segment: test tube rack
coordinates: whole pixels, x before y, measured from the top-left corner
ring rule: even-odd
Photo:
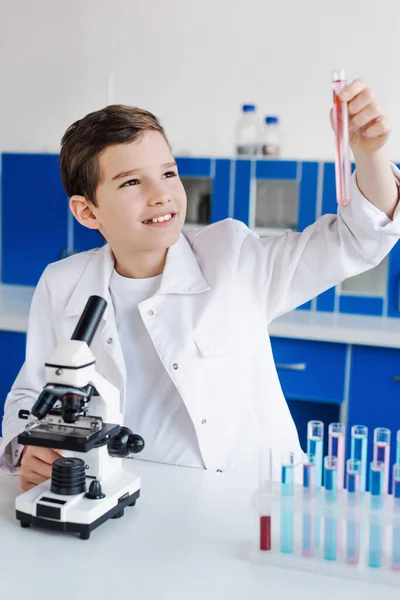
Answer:
[[[293,497],[281,497],[281,483],[273,482],[270,506],[271,526],[271,543],[269,551],[259,550],[259,543],[251,550],[251,562],[365,581],[395,585],[400,587],[400,502],[390,494],[385,497],[380,509],[372,508],[370,494],[366,492],[356,505],[352,505],[346,489],[340,491],[334,504],[328,500],[324,486],[312,497],[305,497],[303,486],[295,483]]]

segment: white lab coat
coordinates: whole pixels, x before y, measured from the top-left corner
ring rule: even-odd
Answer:
[[[338,210],[338,216],[326,215],[301,233],[288,232],[281,236],[259,239],[241,222],[229,219],[204,228],[185,232],[169,250],[159,292],[139,305],[141,316],[164,366],[178,390],[193,422],[206,469],[228,471],[252,471],[257,470],[259,445],[271,446],[277,454],[285,450],[300,451],[297,433],[280,386],[271,349],[267,328],[271,320],[305,302],[345,279],[373,267],[381,261],[397,241],[400,231],[400,211],[396,211],[393,221],[367,201],[360,193],[353,177],[353,201],[350,207]],[[3,428],[3,468],[12,468],[15,445],[8,444],[27,424],[17,418],[19,409],[30,409],[44,386],[44,363],[56,344],[70,337],[89,296],[95,294],[107,298],[108,306],[92,345],[99,372],[120,389],[122,407],[130,401],[125,395],[127,376],[108,287],[114,264],[109,245],[85,252],[48,266],[40,279],[31,305],[25,362],[6,400]]]

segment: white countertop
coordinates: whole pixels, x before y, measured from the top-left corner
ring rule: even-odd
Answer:
[[[89,540],[83,541],[72,535],[32,528],[23,530],[15,519],[14,498],[20,493],[18,477],[0,475],[0,588],[6,599],[77,600],[92,598],[139,598],[143,600],[284,600],[291,598],[298,600],[375,600],[379,597],[389,600],[399,600],[399,588],[284,569],[253,563],[250,557],[255,542],[257,517],[250,503],[256,482],[250,477],[134,461],[128,461],[128,466],[141,476],[142,494],[134,508],[127,508],[122,519],[109,521],[94,531]]]
[[[297,310],[282,316],[271,323],[269,327],[269,332],[271,336],[343,343],[395,348],[400,348],[400,319],[307,311]],[[34,289],[33,287],[22,286],[0,285],[0,330],[27,332],[29,309]]]
[[[336,342],[348,344],[354,344],[383,347],[400,348],[400,319],[368,316],[296,310],[280,317],[271,323],[269,327],[270,336]]]

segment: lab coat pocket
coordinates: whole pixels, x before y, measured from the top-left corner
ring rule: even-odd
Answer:
[[[233,348],[233,336],[225,329],[217,328],[213,330],[207,330],[195,333],[194,340],[199,353],[204,357],[222,356],[232,354]]]

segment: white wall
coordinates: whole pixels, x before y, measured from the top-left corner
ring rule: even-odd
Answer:
[[[242,101],[255,102],[263,112],[281,114],[284,125],[284,155],[299,158],[333,158],[333,147],[328,115],[331,100],[330,81],[332,69],[343,65],[349,76],[365,78],[393,117],[395,129],[389,147],[391,159],[400,160],[399,62],[400,56],[399,26],[400,0],[30,0],[0,0],[0,151],[58,151],[60,139],[67,126],[88,112],[102,107],[106,102],[106,72],[115,71],[115,101],[149,108],[161,118],[176,151],[186,148],[197,154],[229,155],[232,150],[234,124]]]

